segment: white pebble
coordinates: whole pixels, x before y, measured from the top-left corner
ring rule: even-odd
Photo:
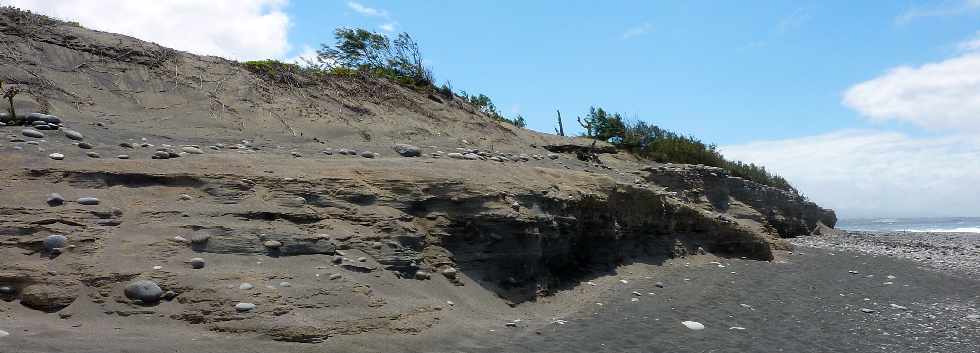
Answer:
[[[698,322],[692,321],[683,321],[682,324],[683,325],[688,328],[692,330],[702,330],[706,327],[704,325]]]

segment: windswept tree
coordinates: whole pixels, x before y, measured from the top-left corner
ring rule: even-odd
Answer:
[[[321,49],[317,51],[317,62],[325,68],[341,68],[376,74],[394,79],[402,83],[409,83],[419,86],[433,86],[433,75],[430,69],[425,66],[419,45],[408,33],[401,33],[393,41],[383,34],[372,32],[362,29],[340,28],[335,31],[336,44],[332,46],[325,44],[321,45]]]

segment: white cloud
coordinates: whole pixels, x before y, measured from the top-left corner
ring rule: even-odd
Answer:
[[[760,164],[785,177],[818,204],[836,209],[840,218],[873,217],[976,216],[980,216],[980,189],[976,186],[980,173],[980,136],[954,136],[923,138],[913,138],[901,133],[859,130],[847,130],[827,134],[794,139],[759,142],[721,147],[722,152],[729,158]]]
[[[980,31],[978,31],[973,38],[962,42],[958,43],[957,48],[961,51],[967,51],[965,52],[974,51],[980,51]]]
[[[653,30],[653,26],[649,23],[644,23],[628,29],[622,35],[622,39],[628,39],[639,36],[647,34]]]
[[[351,1],[347,3],[348,7],[352,10],[362,15],[374,17],[388,17],[387,11],[379,9],[372,8],[359,3]]]
[[[290,21],[283,9],[288,0],[179,0],[157,1],[102,0],[6,0],[7,4],[63,19],[76,21],[86,27],[104,31],[125,34],[177,49],[204,55],[213,55],[242,60],[247,59],[280,58],[290,50],[287,37]]]
[[[892,69],[883,75],[849,88],[844,95],[843,103],[875,121],[885,121],[892,120],[908,122],[931,129],[964,129],[980,131],[980,52],[973,51],[937,63],[930,63],[917,67],[904,66]]]
[[[316,63],[318,56],[317,50],[308,45],[303,45],[302,49],[296,56],[289,58],[285,59],[284,62],[296,64],[300,65],[304,65],[309,62]]]
[[[937,17],[945,17],[962,15],[980,9],[980,0],[947,0],[931,6],[921,7],[912,7],[895,18],[896,23],[905,24],[918,19]]]
[[[396,28],[398,24],[394,22],[390,22],[380,25],[379,27],[382,31],[389,34],[395,32]]]

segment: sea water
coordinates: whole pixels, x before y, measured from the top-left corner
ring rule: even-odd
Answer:
[[[838,222],[836,228],[845,230],[864,231],[893,231],[916,232],[947,232],[980,233],[980,217],[947,217],[945,218],[877,218],[855,219],[843,219]]]

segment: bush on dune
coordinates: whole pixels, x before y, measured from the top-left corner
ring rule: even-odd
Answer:
[[[609,142],[640,157],[664,163],[701,164],[726,169],[733,175],[766,185],[799,194],[797,190],[784,178],[768,171],[764,167],[753,164],[727,160],[717,149],[715,144],[706,144],[695,137],[682,135],[642,121],[627,121],[619,113],[609,114],[601,108],[592,107],[585,119],[578,119],[586,130],[584,136]]]

